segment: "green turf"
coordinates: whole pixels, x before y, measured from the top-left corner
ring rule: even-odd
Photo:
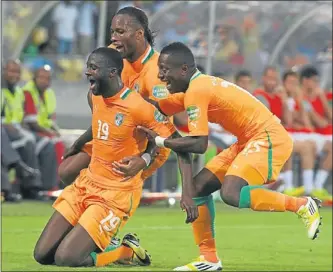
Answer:
[[[295,215],[288,213],[258,213],[230,208],[217,204],[216,232],[218,252],[223,261],[224,271],[332,271],[332,209],[322,209],[323,224],[319,239],[313,242],[307,238],[305,228]],[[32,202],[18,204],[6,204],[2,206],[2,271],[92,271],[96,270],[121,271],[149,271],[153,270],[168,271],[175,267],[186,263],[198,255],[191,233],[191,227],[184,224],[184,214],[178,208],[148,207],[140,207],[135,215],[122,232],[136,232],[141,239],[142,245],[152,254],[153,262],[150,267],[142,267],[124,268],[117,266],[98,269],[89,268],[85,269],[59,268],[52,266],[42,266],[36,263],[32,256],[33,249],[37,239],[52,212],[51,205]]]

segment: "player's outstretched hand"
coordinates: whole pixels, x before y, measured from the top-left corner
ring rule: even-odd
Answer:
[[[199,215],[197,205],[196,207],[195,203],[191,197],[184,195],[182,195],[180,203],[181,209],[187,213],[187,217],[185,222],[186,224],[194,222],[197,219]]]
[[[130,156],[124,158],[118,162],[116,161],[112,163],[112,168],[113,172],[121,176],[128,177],[132,177],[134,176],[146,167],[146,163],[144,159],[143,159],[139,156]]]
[[[145,127],[139,126],[137,126],[137,129],[140,131],[144,132],[149,141],[154,142],[155,142],[155,138],[160,135],[157,134],[157,133],[152,130],[149,129]]]

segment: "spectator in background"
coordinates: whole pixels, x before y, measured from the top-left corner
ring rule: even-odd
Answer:
[[[15,148],[19,154],[22,161],[32,169],[38,169],[38,161],[35,153],[36,149],[35,140],[33,135],[23,127],[22,123],[24,115],[23,110],[24,97],[22,89],[17,85],[20,80],[21,72],[20,62],[9,60],[4,67],[2,78],[1,113],[2,135],[4,139],[7,136],[13,148]],[[39,198],[42,185],[39,175],[33,175],[29,177],[18,171],[18,177],[23,179],[21,185],[25,196],[34,199]],[[2,156],[10,156],[4,148],[2,150]]]
[[[284,193],[293,196],[299,196],[305,194],[309,195],[312,191],[312,185],[314,174],[314,170],[316,155],[315,151],[316,149],[316,145],[313,139],[313,127],[311,124],[306,107],[304,107],[302,100],[303,100],[300,92],[298,74],[295,72],[290,70],[285,72],[283,76],[283,87],[287,95],[287,102],[289,110],[292,116],[292,124],[289,130],[294,142],[293,152],[291,157],[286,163],[281,174],[281,177],[284,182]],[[298,154],[300,159],[300,163],[303,186],[298,187],[293,184],[293,158],[295,154]]]
[[[79,13],[80,15],[78,19],[78,30],[79,38],[78,43],[79,53],[85,56],[86,56],[92,51],[95,46],[94,42],[95,38],[95,17],[98,13],[98,9],[96,5],[93,1],[83,1],[80,7],[79,8]]]
[[[218,26],[217,31],[220,36],[220,49],[217,50],[216,55],[215,55],[218,60],[221,60],[226,62],[230,62],[234,56],[238,54],[239,52],[239,47],[235,40],[232,37],[230,29],[224,26]]]
[[[251,93],[252,91],[252,76],[250,72],[251,71],[244,70],[240,70],[240,71],[236,73],[234,81],[236,85],[237,85]]]
[[[291,126],[292,119],[289,108],[288,108],[286,92],[279,88],[279,76],[278,72],[276,68],[272,66],[267,66],[264,70],[262,77],[262,87],[255,90],[253,94],[274,114],[280,119],[282,123],[286,128],[290,128]]]
[[[59,3],[55,8],[53,14],[53,20],[56,30],[55,34],[58,41],[58,54],[72,54],[73,45],[76,35],[75,28],[78,17],[78,13],[77,6],[72,4],[71,1],[65,0]]]
[[[175,42],[180,42],[185,43],[185,44],[189,42],[188,31],[186,30],[188,30],[185,24],[189,21],[188,15],[186,12],[182,12],[176,21],[176,26],[167,28],[166,32],[164,34],[164,40],[163,45],[170,44],[168,43]]]
[[[316,134],[315,140],[316,140],[318,154],[321,155],[319,168],[316,174],[314,181],[313,188],[309,188],[308,190],[312,189],[311,194],[323,200],[331,201],[332,197],[324,187],[325,182],[326,182],[330,172],[332,171],[332,108],[330,107],[324,92],[319,86],[319,73],[315,67],[311,66],[306,66],[301,70],[300,75],[301,88],[305,99],[308,103],[310,118],[313,126],[314,126]]]
[[[25,100],[24,103],[24,120],[38,140],[36,153],[39,155],[44,188],[51,191],[58,186],[57,165],[59,165],[64,152],[64,146],[59,137],[60,135],[59,131],[54,120],[55,116],[56,100],[53,90],[49,88],[51,81],[51,74],[50,67],[46,66],[35,71],[34,78],[23,87]]]

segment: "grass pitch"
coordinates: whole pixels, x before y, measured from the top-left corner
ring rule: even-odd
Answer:
[[[216,234],[218,251],[223,263],[224,271],[332,271],[332,209],[322,209],[323,225],[318,240],[312,241],[308,239],[302,222],[294,215],[290,213],[259,213],[231,208],[219,203],[216,207]],[[20,204],[2,204],[2,256],[1,265],[3,271],[158,271],[171,271],[174,267],[186,264],[198,255],[198,251],[194,243],[190,225],[184,225],[185,215],[178,207],[168,208],[154,206],[150,207],[140,207],[121,233],[134,232],[138,234],[142,244],[152,254],[153,262],[150,267],[131,267],[111,266],[104,268],[82,268],[76,269],[51,266],[41,266],[33,260],[33,248],[42,230],[53,211],[50,203],[25,202]]]

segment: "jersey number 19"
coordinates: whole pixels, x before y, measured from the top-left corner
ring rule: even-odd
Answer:
[[[102,120],[98,120],[98,129],[97,138],[103,140],[107,140],[109,135],[109,125],[105,122],[100,121]]]

